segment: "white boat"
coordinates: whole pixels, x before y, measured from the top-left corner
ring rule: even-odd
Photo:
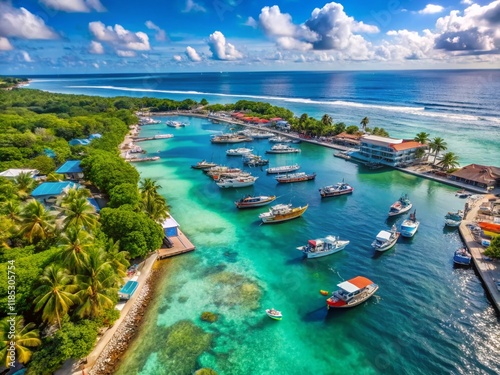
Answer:
[[[292,164],[294,165],[289,165],[276,167],[272,167],[265,170],[269,174],[273,174],[288,173],[300,169],[300,166],[297,164]]]
[[[237,148],[235,149],[229,149],[226,151],[226,155],[229,156],[242,156],[250,153],[254,150],[250,148]]]
[[[458,227],[463,219],[465,213],[461,210],[457,210],[459,211],[452,212],[448,212],[445,216],[445,225],[451,227]]]
[[[408,194],[403,194],[396,202],[392,204],[389,211],[388,216],[394,216],[402,214],[409,211],[412,207],[412,204],[407,195]]]
[[[342,241],[337,237],[329,235],[324,238],[320,238],[315,240],[309,240],[307,245],[297,247],[298,250],[303,252],[304,255],[308,258],[315,258],[329,255],[340,251],[344,249],[351,241]]]
[[[401,236],[406,237],[413,237],[416,232],[418,229],[420,222],[416,220],[416,210],[414,213],[410,214],[410,215],[409,219],[404,220],[402,224],[401,225]]]
[[[391,231],[386,231],[384,230],[380,231],[371,245],[376,251],[385,251],[393,247],[396,243],[400,235],[395,225],[393,225]]]
[[[154,139],[169,139],[174,137],[174,135],[172,134],[158,134],[154,136]]]
[[[343,195],[352,193],[354,189],[348,184],[344,182],[339,182],[338,184],[326,186],[320,189],[319,190],[322,198]]]
[[[265,310],[268,317],[275,320],[282,320],[282,315],[281,311],[276,310],[273,308],[269,309],[267,309]]]
[[[169,120],[170,121],[166,121],[166,125],[170,127],[177,128],[184,127],[187,125],[184,123],[179,121],[175,121]]]
[[[379,287],[379,286],[367,278],[362,276],[358,276],[354,278],[338,284],[339,289],[333,293],[331,297],[327,299],[327,308],[348,308],[356,306],[362,303],[375,294]]]
[[[308,204],[304,206],[300,207],[294,207],[290,204],[278,204],[270,208],[268,212],[262,213],[259,216],[263,223],[276,223],[294,219],[299,217],[308,209]]]
[[[284,144],[277,144],[271,147],[271,149],[266,151],[267,154],[276,154],[295,153],[300,153],[301,151],[300,149],[294,148]]]
[[[249,137],[256,139],[261,139],[270,138],[275,136],[275,134],[270,132],[254,131],[253,131],[249,129],[241,132],[241,134],[243,134]]]
[[[219,179],[216,183],[220,188],[232,188],[245,187],[253,185],[258,178],[259,177],[249,176],[245,176],[247,177],[229,178],[223,178]]]

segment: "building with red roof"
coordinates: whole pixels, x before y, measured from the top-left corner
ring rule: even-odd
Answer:
[[[475,164],[470,164],[450,174],[450,178],[453,180],[479,187],[486,188],[500,186],[500,168],[492,166],[486,166]]]

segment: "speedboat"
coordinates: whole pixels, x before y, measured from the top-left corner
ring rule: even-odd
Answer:
[[[297,172],[299,173],[294,173],[282,175],[279,175],[275,177],[278,183],[288,183],[305,181],[314,180],[316,177],[316,173],[308,174],[304,172]]]
[[[204,173],[209,176],[219,175],[222,173],[240,173],[243,171],[239,168],[232,168],[225,166],[216,166],[208,169],[204,169]]]
[[[206,160],[202,160],[196,164],[191,166],[191,168],[196,169],[207,169],[212,168],[217,166],[217,164],[212,162],[207,162]]]
[[[379,286],[367,278],[362,276],[358,276],[356,277],[338,284],[339,289],[333,293],[331,297],[327,299],[327,308],[347,308],[356,306],[362,303],[371,297],[378,290]]]
[[[463,248],[457,249],[454,254],[453,260],[455,264],[462,265],[470,265],[471,261],[471,255],[467,250],[465,247]]]
[[[276,154],[295,153],[300,153],[301,151],[300,149],[294,148],[284,144],[277,144],[271,147],[271,149],[266,151],[267,154]]]
[[[384,230],[380,231],[371,245],[376,251],[385,251],[393,247],[396,243],[398,239],[400,234],[397,230],[396,226],[394,224],[389,232]]]
[[[281,311],[276,310],[273,308],[269,309],[267,309],[265,310],[268,317],[275,320],[282,320],[282,315]]]
[[[249,137],[243,135],[233,134],[224,134],[220,135],[216,135],[211,138],[211,143],[220,144],[228,144],[246,142],[252,141],[253,139]]]
[[[344,249],[351,241],[342,241],[337,237],[329,235],[324,238],[320,238],[315,240],[309,240],[307,245],[297,247],[298,250],[303,252],[304,256],[308,258],[315,258],[329,255],[340,251]]]
[[[186,125],[185,123],[178,121],[174,121],[168,120],[170,121],[166,121],[166,125],[170,127],[176,128],[185,127]]]
[[[461,210],[457,210],[459,211],[448,212],[445,216],[445,225],[451,227],[458,227],[463,219],[465,213]]]
[[[390,216],[394,216],[407,212],[412,208],[412,204],[407,195],[408,194],[404,194],[391,206],[388,215]]]
[[[419,226],[420,222],[416,220],[416,209],[415,212],[410,214],[410,215],[409,219],[404,220],[402,224],[401,225],[401,236],[406,237],[413,237],[417,230]]]
[[[298,207],[294,207],[290,204],[278,204],[270,208],[268,212],[262,213],[259,216],[263,223],[274,223],[286,221],[294,219],[299,217],[308,209],[308,204],[304,206]]]
[[[229,149],[226,151],[226,155],[229,156],[243,156],[243,155],[251,153],[253,150],[254,149],[246,148],[237,148],[235,149]]]
[[[235,202],[236,207],[240,209],[244,208],[248,208],[259,207],[266,205],[272,202],[276,199],[276,196],[254,196],[248,195]]]
[[[289,165],[276,167],[272,167],[265,170],[269,174],[275,174],[292,172],[297,170],[301,168],[300,167],[298,164],[293,164],[295,165]]]
[[[261,156],[252,154],[253,153],[249,153],[244,155],[243,156],[243,161],[244,165],[251,166],[263,166],[268,164],[270,160],[266,159],[263,159]]]
[[[247,177],[227,178],[223,178],[219,179],[216,183],[220,188],[232,188],[245,187],[253,185],[258,178],[259,177],[249,176],[245,176]]]
[[[340,196],[338,195],[351,194],[353,191],[355,189],[348,184],[344,182],[339,182],[338,184],[326,186],[320,189],[319,190],[322,198],[327,197]]]

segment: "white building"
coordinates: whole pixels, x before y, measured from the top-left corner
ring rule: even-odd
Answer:
[[[37,175],[39,171],[35,169],[9,169],[0,173],[0,177],[8,178],[9,179],[13,179],[17,178],[20,174],[24,173],[25,174],[29,174],[32,178]]]

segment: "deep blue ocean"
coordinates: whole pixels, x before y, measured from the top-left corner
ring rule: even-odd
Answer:
[[[164,262],[168,272],[158,285],[158,294],[149,307],[140,331],[124,358],[116,375],[191,375],[198,368],[209,367],[221,375],[446,374],[500,374],[500,322],[474,269],[453,267],[453,251],[462,245],[457,231],[443,227],[445,213],[463,207],[465,200],[455,197],[456,188],[389,169],[368,170],[361,165],[333,157],[333,150],[302,142],[299,155],[270,155],[270,166],[299,163],[302,171],[318,173],[315,181],[280,185],[261,168],[246,168],[259,178],[253,187],[231,190],[220,189],[205,174],[189,167],[202,159],[241,168],[241,158],[225,156],[226,145],[211,145],[210,136],[230,128],[198,118],[176,118],[190,124],[177,130],[165,126],[166,117],[158,117],[163,123],[142,128],[141,136],[174,133],[174,138],[139,143],[152,156],[160,155],[160,161],[134,164],[142,176],[156,179],[182,229],[197,247],[196,251]],[[212,102],[232,102],[240,99],[261,100],[288,107],[299,115],[304,112],[319,118],[324,113],[348,124],[358,124],[364,116],[370,117],[370,126],[385,127],[393,137],[412,137],[421,130],[445,138],[449,150],[459,154],[461,162],[500,165],[500,71],[421,71],[417,72],[261,73],[225,73],[101,76],[83,76],[35,79],[30,86],[51,91],[109,96],[116,95],[206,99]],[[378,231],[400,224],[404,217],[387,220],[388,207],[403,193],[408,194],[422,223],[413,239],[400,239],[393,249],[377,255],[370,246]],[[302,218],[276,225],[260,225],[258,214],[268,208],[240,211],[232,202],[246,194],[277,194],[277,203],[310,204]],[[339,282],[359,275],[366,276],[381,286],[376,295],[362,305],[348,311],[328,311],[320,289],[332,291]],[[318,259],[303,260],[296,247],[330,234],[352,241],[342,252]],[[355,188],[353,195],[321,200],[318,188],[344,180]],[[268,319],[263,310],[272,307],[282,310],[285,319],[279,322]],[[271,146],[266,139],[246,144],[261,155]],[[219,320],[211,324],[199,319],[204,310],[219,314]]]

